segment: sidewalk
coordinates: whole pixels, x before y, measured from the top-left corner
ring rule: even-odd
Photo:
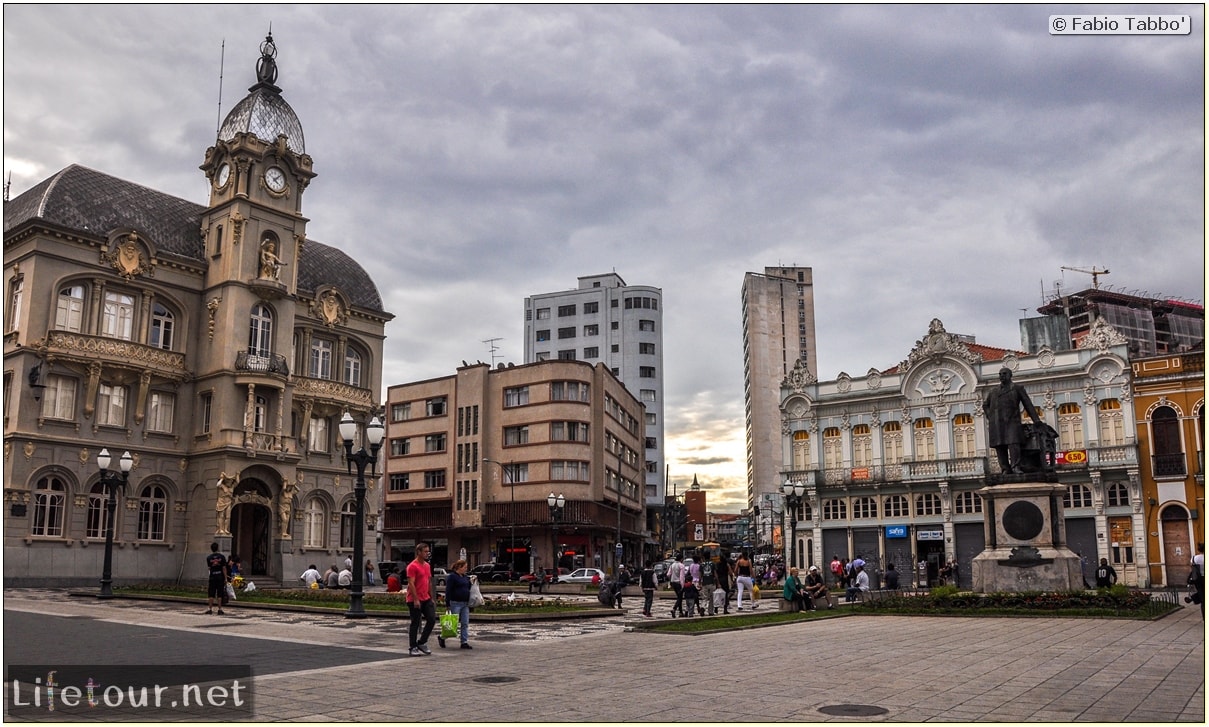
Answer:
[[[109,622],[250,639],[249,648],[272,649],[275,642],[356,647],[375,657],[358,664],[261,674],[253,678],[256,719],[283,721],[526,722],[782,722],[858,721],[1144,722],[1205,722],[1204,626],[1198,609],[1188,608],[1154,622],[1083,619],[998,619],[861,616],[803,622],[775,627],[693,636],[624,631],[624,620],[634,620],[639,602],[627,603],[627,616],[574,626],[471,624],[472,651],[435,648],[429,657],[406,657],[406,628],[391,621],[351,621],[321,616],[241,611],[222,617],[200,615],[193,605],[158,604],[155,608],[69,597],[51,592],[5,591],[5,609],[50,615],[87,616]],[[116,643],[115,659],[126,645]]]

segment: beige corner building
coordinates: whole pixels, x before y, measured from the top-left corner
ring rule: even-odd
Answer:
[[[433,562],[441,566],[462,558],[474,565],[492,562],[508,563],[520,574],[547,567],[596,567],[611,572],[618,561],[616,543],[622,543],[621,562],[637,564],[648,535],[644,528],[644,407],[604,363],[549,361],[513,366],[463,365],[451,376],[392,386],[387,391],[387,428],[383,451],[387,481],[382,533],[385,557],[400,563],[412,559],[416,542],[433,543]],[[550,507],[549,496],[562,497],[563,507]]]

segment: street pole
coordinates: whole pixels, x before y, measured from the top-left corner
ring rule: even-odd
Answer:
[[[106,538],[100,591],[97,598],[113,598],[112,587],[112,555],[115,526],[116,492],[119,487],[125,490],[134,460],[128,451],[124,452],[119,461],[120,472],[116,473],[108,470],[112,459],[107,449],[102,449],[96,459],[100,470],[100,482],[108,489]]]
[[[792,549],[791,554],[793,561],[792,565],[797,565],[796,532],[797,515],[806,487],[800,482],[794,482],[787,479],[781,488],[786,500],[785,510],[790,510],[791,536]],[[786,557],[786,564],[791,565],[790,558]]]
[[[619,438],[618,442],[619,450],[617,454],[618,466],[617,497],[616,503],[617,509],[617,531],[615,557],[616,561],[614,569],[614,575],[616,576],[623,554],[621,535],[621,497],[622,487],[624,480],[622,474],[622,451],[624,447]]]
[[[547,501],[550,511],[552,526],[552,546],[551,550],[553,565],[553,582],[557,582],[558,577],[559,559],[557,553],[557,538],[558,526],[563,514],[563,510],[566,503],[565,498],[561,493],[556,496],[552,491],[548,496]]]
[[[377,416],[372,417],[365,431],[365,437],[370,443],[370,452],[365,451],[364,445],[356,452],[353,451],[353,439],[357,432],[357,424],[346,410],[338,427],[343,441],[349,474],[355,466],[357,475],[354,488],[356,511],[353,544],[353,569],[349,609],[345,614],[345,618],[362,619],[367,617],[363,604],[364,538],[364,517],[366,486],[365,471],[367,466],[371,467],[371,476],[376,476],[376,467],[377,455],[385,432],[384,428]]]

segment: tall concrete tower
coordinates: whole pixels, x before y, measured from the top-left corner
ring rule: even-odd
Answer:
[[[663,472],[665,464],[662,320],[662,289],[648,286],[630,286],[616,273],[579,277],[577,289],[533,295],[525,299],[525,328],[524,355],[526,363],[558,359],[603,362],[645,406],[645,463],[641,475],[647,507],[662,507],[664,492]]]
[[[742,289],[745,419],[748,507],[756,503],[761,492],[779,492],[782,458],[782,442],[780,410],[780,385],[799,358],[817,375],[815,321],[811,267],[785,267],[766,267],[763,273],[746,273]]]

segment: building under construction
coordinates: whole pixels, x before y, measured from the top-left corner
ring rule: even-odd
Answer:
[[[1129,356],[1133,358],[1188,351],[1204,343],[1204,308],[1202,304],[1167,298],[1157,298],[1114,291],[1104,288],[1091,288],[1072,294],[1054,296],[1037,309],[1041,317],[1020,319],[1022,345],[1032,355],[1045,345],[1056,351],[1076,349],[1080,340],[1089,333],[1096,318],[1102,318],[1129,341]]]

